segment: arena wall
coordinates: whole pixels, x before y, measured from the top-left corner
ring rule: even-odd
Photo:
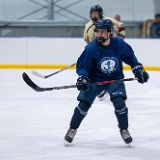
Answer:
[[[86,44],[82,38],[29,38],[23,37],[25,38],[0,38],[0,69],[10,69],[33,68],[45,69],[54,68],[62,68],[68,65],[75,63],[77,59],[84,49]],[[145,68],[148,70],[160,70],[160,49],[159,51],[160,41],[157,39],[125,39],[126,42],[131,45],[136,55],[140,62],[144,64]],[[131,68],[124,64],[124,69],[129,69]]]

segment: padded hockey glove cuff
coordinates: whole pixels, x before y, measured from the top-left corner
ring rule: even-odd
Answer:
[[[87,76],[82,76],[84,75],[80,76],[77,80],[77,81],[76,85],[78,90],[87,91],[89,88],[90,87],[85,84],[90,82],[89,81],[89,80]]]
[[[138,79],[138,82],[143,84],[144,83],[148,81],[149,77],[148,73],[144,70],[143,65],[140,63],[139,62],[137,66],[136,64],[136,66],[132,68],[132,72],[134,73],[135,77],[139,78]]]

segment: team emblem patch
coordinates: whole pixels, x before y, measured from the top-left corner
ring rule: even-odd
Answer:
[[[119,63],[117,59],[118,58],[112,57],[106,57],[101,60],[99,66],[100,64],[100,70],[104,73],[110,74],[111,73],[115,71],[118,67]]]

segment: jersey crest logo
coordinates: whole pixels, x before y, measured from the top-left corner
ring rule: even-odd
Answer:
[[[100,70],[104,73],[110,74],[111,73],[115,71],[118,67],[119,63],[117,58],[113,57],[106,57],[102,59],[99,64],[100,68]]]

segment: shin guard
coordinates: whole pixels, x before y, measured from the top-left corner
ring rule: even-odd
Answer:
[[[70,125],[71,128],[73,129],[77,129],[80,125],[82,121],[87,114],[89,109],[91,106],[92,105],[86,102],[80,102],[76,108],[74,109],[74,113],[71,120]]]
[[[117,98],[112,99],[113,104],[115,108],[115,113],[118,121],[119,127],[122,131],[122,129],[127,129],[128,127],[128,108],[126,107],[124,99],[120,97],[115,97]]]

